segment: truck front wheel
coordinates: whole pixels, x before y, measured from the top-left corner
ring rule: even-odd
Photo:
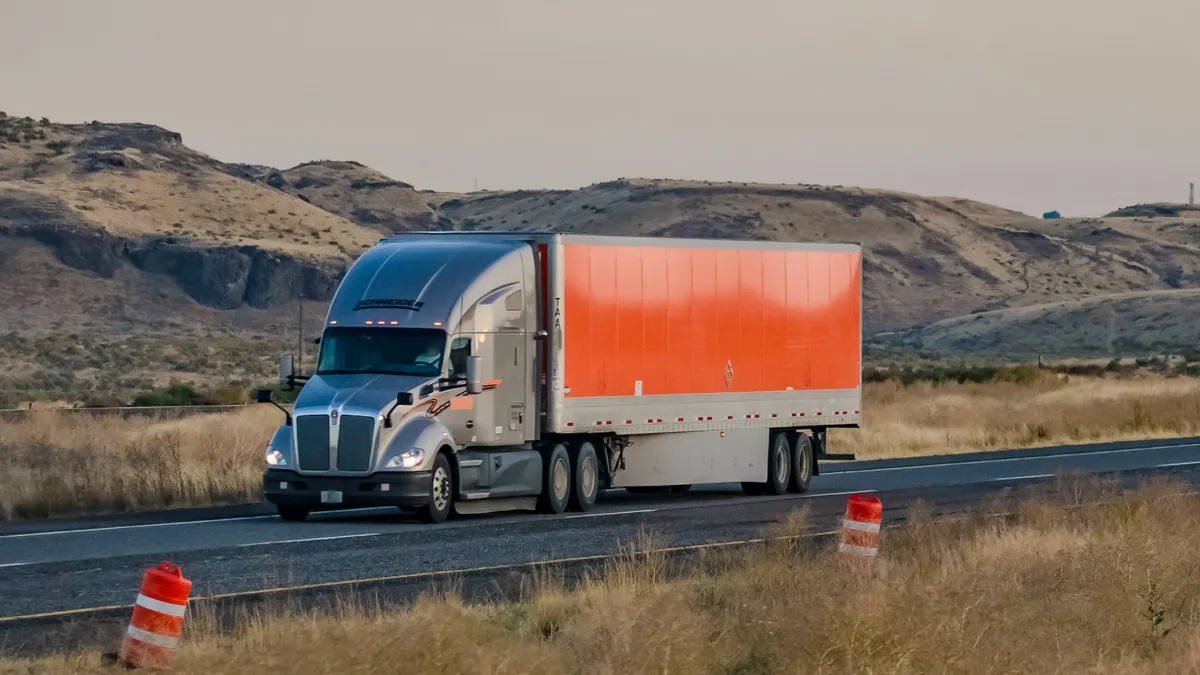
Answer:
[[[571,466],[569,454],[565,446],[560,443],[556,443],[543,453],[543,488],[538,500],[538,511],[545,513],[561,513],[566,510],[570,496],[571,488]]]
[[[443,523],[448,517],[452,507],[454,491],[453,476],[448,458],[445,454],[439,452],[435,459],[431,477],[429,498],[426,504],[418,510],[418,515],[421,521],[431,524]]]

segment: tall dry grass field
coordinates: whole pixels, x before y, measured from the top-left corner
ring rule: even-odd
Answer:
[[[713,554],[689,575],[668,580],[658,554],[616,563],[606,574],[571,591],[547,582],[516,603],[468,605],[450,595],[425,598],[410,608],[374,609],[351,605],[334,613],[248,616],[235,635],[221,635],[209,617],[189,616],[173,672],[203,675],[273,672],[336,673],[636,674],[669,673],[772,674],[776,673],[949,674],[1021,673],[1172,674],[1200,673],[1200,501],[1187,486],[1162,482],[1122,495],[1111,486],[1062,484],[1061,496],[1019,504],[1016,517],[1001,519],[985,510],[954,519],[933,520],[914,512],[912,520],[885,534],[876,568],[866,573],[843,566],[832,552],[805,540],[781,541],[750,551]],[[89,652],[33,661],[0,661],[2,675],[101,672],[99,655]],[[804,523],[801,513],[780,526],[786,535]],[[1098,497],[1109,500],[1098,506],[1070,508]]]
[[[830,431],[829,438],[834,452],[853,451],[862,459],[954,453],[1079,443],[1178,437],[1200,435],[1200,378],[1167,378],[1150,375],[1128,378],[1063,377],[1049,372],[1027,383],[943,384],[919,383],[907,386],[894,382],[868,384],[864,389],[863,429]]]
[[[252,502],[259,499],[263,452],[282,415],[272,408],[256,407],[234,413],[174,420],[86,418],[44,412],[18,423],[0,422],[0,519],[39,518],[66,515]]]

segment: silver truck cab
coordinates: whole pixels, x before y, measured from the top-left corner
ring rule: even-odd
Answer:
[[[536,389],[539,340],[535,256],[530,242],[521,240],[441,238],[405,235],[378,243],[353,264],[338,287],[325,320],[316,368],[307,378],[293,372],[290,354],[281,358],[281,380],[287,385],[304,382],[293,409],[268,445],[263,483],[264,496],[286,520],[305,519],[312,510],[389,505],[415,511],[427,522],[442,522],[451,511],[474,512],[538,505],[545,480],[542,456],[534,447],[539,431]]]

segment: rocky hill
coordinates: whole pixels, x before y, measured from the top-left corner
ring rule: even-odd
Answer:
[[[447,198],[431,191],[418,191],[412,185],[395,180],[375,170],[353,161],[315,161],[284,170],[261,166],[237,165],[246,176],[356,223],[386,233],[418,230],[449,229],[454,225],[430,205]]]
[[[109,279],[123,266],[170,278],[200,304],[226,309],[249,305],[266,309],[298,298],[325,299],[349,260],[380,237],[376,233],[287,194],[241,177],[233,168],[184,146],[180,134],[144,124],[110,124],[64,125],[7,117],[0,119],[0,233],[11,239],[30,239],[51,247],[62,264]]]
[[[1141,205],[1098,219],[1040,220],[1000,207],[967,200],[845,187],[621,179],[577,189],[446,194],[424,191],[352,161],[319,161],[287,169],[227,164],[187,147],[179,134],[146,124],[66,124],[0,115],[0,324],[8,327],[0,362],[0,398],[28,398],[35,392],[129,392],[172,380],[247,382],[270,376],[277,349],[297,341],[298,301],[307,302],[305,333],[319,331],[321,310],[350,260],[386,233],[419,229],[544,230],[652,236],[862,242],[865,249],[865,320],[868,333],[902,334],[905,348],[949,351],[1030,349],[1161,348],[1151,334],[1166,325],[1138,318],[1165,301],[1182,313],[1188,295],[1163,293],[1200,288],[1200,214],[1172,205]],[[1178,321],[1167,342],[1195,343],[1187,321]],[[1101,319],[1086,308],[1111,306],[1102,340],[1090,338]],[[1049,322],[1029,316],[1071,318]]]
[[[875,336],[880,344],[935,354],[969,354],[979,357],[1032,359],[1040,356],[1103,357],[1173,353],[1200,358],[1200,289],[1189,289],[1119,294],[970,314],[903,331]]]

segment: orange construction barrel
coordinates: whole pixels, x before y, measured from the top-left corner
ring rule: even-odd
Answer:
[[[178,643],[192,583],[182,575],[180,568],[172,563],[164,562],[145,572],[129,626],[124,637],[119,658],[130,666],[139,667],[162,668],[168,665]]]
[[[882,507],[880,499],[874,495],[854,494],[848,498],[846,510],[841,530],[841,537],[838,549],[841,553],[862,558],[873,558],[878,555],[882,514]]]

